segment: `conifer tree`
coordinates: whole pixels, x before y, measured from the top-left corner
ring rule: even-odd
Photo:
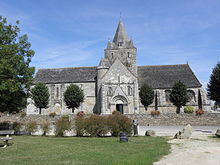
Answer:
[[[154,92],[152,88],[148,85],[147,84],[143,84],[140,89],[139,95],[140,97],[141,103],[144,105],[145,109],[146,111],[147,109],[147,107],[151,104],[153,103],[154,96]]]
[[[202,99],[200,90],[198,90],[198,108],[201,109],[202,109]]]
[[[157,91],[155,94],[155,110],[158,110],[158,104]]]
[[[210,80],[208,86],[208,95],[210,99],[216,101],[216,104],[220,104],[220,63],[218,63],[213,70],[211,76],[210,75]]]

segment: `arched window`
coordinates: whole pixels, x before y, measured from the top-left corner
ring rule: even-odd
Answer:
[[[132,87],[128,86],[128,95],[132,95],[133,91],[132,92]]]
[[[188,102],[196,102],[195,93],[195,92],[191,90],[187,90]]]
[[[165,90],[165,99],[167,103],[170,103],[170,96],[171,90]]]
[[[107,95],[112,95],[113,92],[112,87],[108,87],[108,90]]]
[[[111,53],[112,59],[114,58],[114,53]]]

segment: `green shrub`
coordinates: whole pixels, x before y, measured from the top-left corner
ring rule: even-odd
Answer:
[[[55,117],[56,116],[56,112],[52,112],[48,114],[50,115],[48,116],[52,117]]]
[[[37,129],[37,123],[34,121],[30,121],[26,123],[26,130],[29,135],[33,134]]]
[[[190,114],[194,112],[194,108],[191,106],[188,106],[184,107],[184,113],[186,113]]]
[[[111,115],[109,115],[108,120],[108,124],[110,127],[111,132],[112,136],[119,136],[119,133],[122,132],[127,132],[130,136],[132,132],[132,124],[133,126],[132,120],[125,116],[120,113],[116,112],[112,112],[114,113]]]
[[[22,124],[23,123],[17,122],[13,122],[12,124],[12,128],[15,132],[15,134],[20,131]]]
[[[3,121],[5,122],[1,122],[0,125],[0,130],[9,130],[10,128],[10,122],[8,121]]]
[[[86,123],[85,122],[85,118],[81,116],[77,116],[75,119],[75,127],[76,135],[79,136],[83,136],[83,135],[85,132]]]
[[[65,131],[70,129],[70,125],[69,116],[62,116],[58,121],[57,119],[55,126],[55,130],[56,136],[61,136],[59,137],[64,136],[64,131]]]
[[[110,129],[109,129],[107,117],[96,115],[92,115],[88,118],[84,119],[85,123],[85,132],[89,134],[91,135],[89,136],[96,137],[105,136],[109,131],[110,133]]]
[[[20,117],[23,118],[27,115],[26,112],[22,111],[20,114]]]
[[[41,125],[43,132],[43,136],[44,136],[49,132],[50,128],[50,123],[46,120],[42,122]]]

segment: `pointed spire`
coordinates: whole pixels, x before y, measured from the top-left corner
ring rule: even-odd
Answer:
[[[129,39],[126,32],[123,22],[120,20],[122,19],[120,19],[116,32],[114,37],[113,42],[117,44],[117,46],[119,42],[124,42],[129,41]]]

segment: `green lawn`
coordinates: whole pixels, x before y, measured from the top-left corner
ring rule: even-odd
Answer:
[[[65,137],[61,138],[55,137],[24,136],[23,136],[14,136],[13,139],[14,144],[6,148],[0,148],[0,164],[3,165],[28,165],[26,164],[35,165],[58,165],[62,164],[81,165],[150,165],[154,162],[158,160],[164,155],[168,154],[170,147],[168,143],[166,138],[158,137],[130,137],[128,143],[119,143],[118,138],[108,137],[110,138],[91,138]]]

